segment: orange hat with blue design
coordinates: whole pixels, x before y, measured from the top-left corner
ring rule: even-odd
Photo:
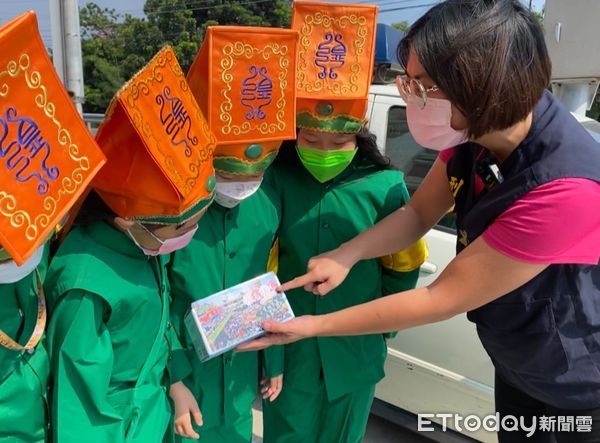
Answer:
[[[155,224],[183,223],[203,210],[211,203],[214,195],[215,180],[212,162],[216,140],[191,92],[172,48],[167,45],[115,95],[107,113],[106,120],[99,129],[96,140],[108,158],[107,164],[93,182],[94,189],[111,209],[119,216]]]
[[[12,258],[20,266],[50,237],[100,169],[106,160],[70,99],[53,66],[39,33],[35,13],[27,12],[0,28],[0,106],[0,246],[0,260]]]
[[[331,2],[294,1],[293,7],[292,29],[297,30],[300,34],[296,88],[297,98],[297,127],[323,132],[344,133],[360,133],[365,125],[365,118],[368,102],[368,94],[373,71],[376,30],[377,6],[353,3],[347,4]]]
[[[283,140],[295,138],[295,84],[297,32],[287,29],[229,26],[216,26],[208,28],[203,44],[187,76],[190,86],[202,109],[217,140],[214,162],[215,169],[239,175],[253,175],[263,172],[273,161]]]

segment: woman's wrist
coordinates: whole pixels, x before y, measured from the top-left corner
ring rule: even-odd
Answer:
[[[356,264],[363,259],[363,251],[361,250],[360,243],[355,241],[356,240],[352,240],[341,244],[338,248],[339,252],[344,256],[344,262],[350,270],[355,264]]]
[[[306,338],[314,337],[325,336],[329,335],[327,329],[327,323],[326,318],[329,314],[325,314],[321,315],[316,315],[310,316],[310,321],[309,326],[307,330]]]

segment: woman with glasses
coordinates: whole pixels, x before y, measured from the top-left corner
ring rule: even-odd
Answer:
[[[410,202],[370,229],[336,249],[308,261],[308,273],[282,286],[284,290],[302,286],[318,296],[326,296],[344,280],[351,269],[362,261],[404,248],[427,232],[447,212],[454,208],[458,230],[457,256],[431,286],[397,294],[331,314],[301,317],[283,325],[267,322],[268,337],[247,346],[251,348],[277,343],[287,343],[307,337],[375,333],[401,329],[444,320],[466,311],[496,368],[496,407],[501,416],[523,416],[528,425],[540,416],[589,416],[593,422],[591,433],[537,432],[532,440],[520,431],[499,431],[500,441],[600,441],[600,209],[600,147],[547,90],[552,70],[541,29],[534,16],[516,0],[448,0],[431,9],[414,24],[398,48],[407,75],[397,80],[402,97],[406,100],[409,129],[416,141],[426,147],[443,151]]]

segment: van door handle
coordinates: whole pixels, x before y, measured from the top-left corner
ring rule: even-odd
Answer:
[[[433,274],[437,272],[437,265],[428,261],[425,261],[421,266],[419,271],[425,274]]]

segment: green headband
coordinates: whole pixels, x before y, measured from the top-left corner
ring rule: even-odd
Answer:
[[[278,153],[278,150],[268,153],[262,160],[255,162],[247,162],[233,156],[215,157],[213,163],[215,170],[240,175],[256,175],[265,171],[275,159]]]
[[[338,115],[330,117],[319,117],[307,111],[304,111],[297,114],[297,127],[305,129],[312,130],[319,132],[340,133],[350,133],[354,134],[359,133],[363,130],[365,122],[357,119],[348,115]]]
[[[188,209],[179,215],[167,215],[145,216],[134,217],[134,220],[147,224],[182,224],[196,215],[206,207],[211,204],[214,198],[214,193],[211,193],[210,197],[199,200]]]

